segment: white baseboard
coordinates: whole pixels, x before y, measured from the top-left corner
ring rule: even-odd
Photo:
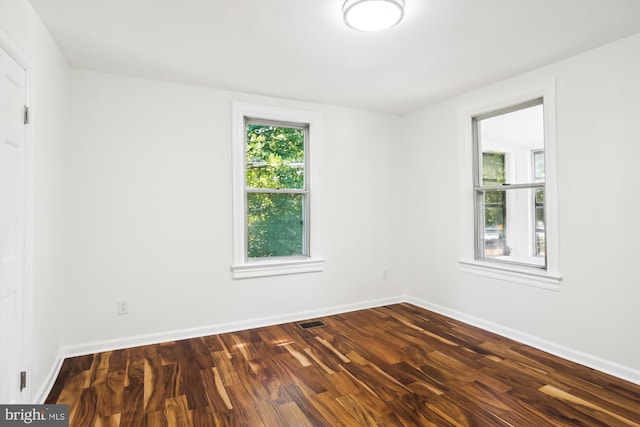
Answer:
[[[500,335],[533,347],[559,357],[588,367],[611,375],[630,382],[640,385],[640,371],[563,346],[520,331],[451,309],[416,298],[409,296],[405,296],[405,301],[416,306],[435,312]]]
[[[283,315],[252,319],[248,320],[166,332],[135,336],[119,339],[100,341],[65,347],[61,351],[65,358],[101,352],[179,340],[262,327],[320,317],[403,302],[405,298],[398,296],[330,307],[313,310],[290,313]]]
[[[35,396],[31,396],[31,400],[35,403],[39,404],[43,404],[51,391],[60,372],[63,363],[65,358],[61,350],[56,357],[55,362],[46,379],[45,383],[41,386],[39,391],[37,392]]]

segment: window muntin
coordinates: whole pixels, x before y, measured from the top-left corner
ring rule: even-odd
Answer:
[[[543,103],[542,98],[474,117],[473,124],[475,171],[474,178],[476,238],[476,259],[512,263],[546,269],[544,215],[545,172],[544,167],[544,132]]]
[[[309,253],[308,202],[308,190],[306,168],[306,142],[308,138],[308,125],[303,125],[251,119],[245,118],[245,184],[246,228],[245,257],[249,260],[269,259],[285,257],[307,257]]]

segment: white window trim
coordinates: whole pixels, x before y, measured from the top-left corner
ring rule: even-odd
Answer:
[[[461,107],[459,114],[460,142],[460,231],[460,271],[467,273],[557,291],[562,278],[559,267],[557,167],[556,154],[556,113],[555,78],[551,78],[527,86],[501,92]],[[540,97],[544,99],[545,173],[547,178],[545,188],[545,221],[547,266],[546,270],[536,268],[475,259],[475,234],[473,176],[473,160],[472,118],[484,114],[507,107],[520,104]]]
[[[233,102],[232,107],[233,177],[233,210],[234,262],[231,268],[234,279],[250,278],[283,275],[324,271],[324,262],[322,255],[322,247],[318,208],[320,195],[318,173],[319,167],[316,147],[321,139],[321,122],[319,113],[308,111],[237,102]],[[246,258],[246,224],[245,173],[245,120],[249,118],[283,122],[306,124],[309,128],[306,152],[308,166],[306,171],[310,184],[308,200],[309,212],[309,256],[299,257],[252,260]]]

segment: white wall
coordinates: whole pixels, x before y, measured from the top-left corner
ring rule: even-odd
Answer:
[[[32,400],[38,399],[40,394],[47,391],[47,381],[58,360],[61,342],[62,317],[61,304],[65,301],[64,288],[65,233],[64,220],[64,171],[66,156],[69,87],[67,66],[58,49],[27,0],[2,0],[0,4],[0,30],[27,59],[32,67],[28,72],[33,76],[29,86],[33,140],[33,213],[33,251],[32,282],[33,308],[32,365],[28,392]]]
[[[399,206],[400,222],[407,227],[395,244],[406,248],[395,260],[396,279],[409,287],[409,294],[424,305],[487,325],[607,370],[640,382],[640,288],[639,263],[640,173],[640,34],[440,104],[404,117],[404,162],[397,168],[404,190],[403,204]],[[558,292],[461,273],[458,266],[460,237],[459,196],[460,165],[459,110],[486,97],[549,78],[556,77],[560,250],[560,269],[563,279]]]
[[[382,272],[388,265],[394,207],[388,203],[392,189],[394,145],[388,142],[397,140],[399,117],[357,110],[256,97],[249,95],[77,70],[71,71],[72,122],[68,168],[68,204],[69,236],[67,303],[63,343],[68,352],[80,353],[98,346],[117,346],[127,342],[160,339],[171,332],[226,324],[243,325],[252,320],[264,321],[303,312],[360,304],[401,295],[390,280],[382,280]],[[321,166],[322,223],[326,264],[325,272],[256,279],[232,280],[230,269],[232,261],[231,102],[235,100],[319,111],[322,115],[323,137],[318,158],[312,159],[312,166]],[[116,299],[130,299],[130,315],[116,316]]]

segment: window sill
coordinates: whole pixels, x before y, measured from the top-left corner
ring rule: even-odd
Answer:
[[[244,264],[233,265],[231,268],[234,279],[238,279],[262,277],[285,275],[315,272],[320,272],[324,270],[325,263],[324,259],[310,259],[292,260],[273,260],[249,262]]]
[[[518,267],[474,260],[459,260],[460,271],[466,273],[522,284],[555,291],[559,291],[559,285],[562,279],[560,275],[550,273],[546,271],[534,268]]]

